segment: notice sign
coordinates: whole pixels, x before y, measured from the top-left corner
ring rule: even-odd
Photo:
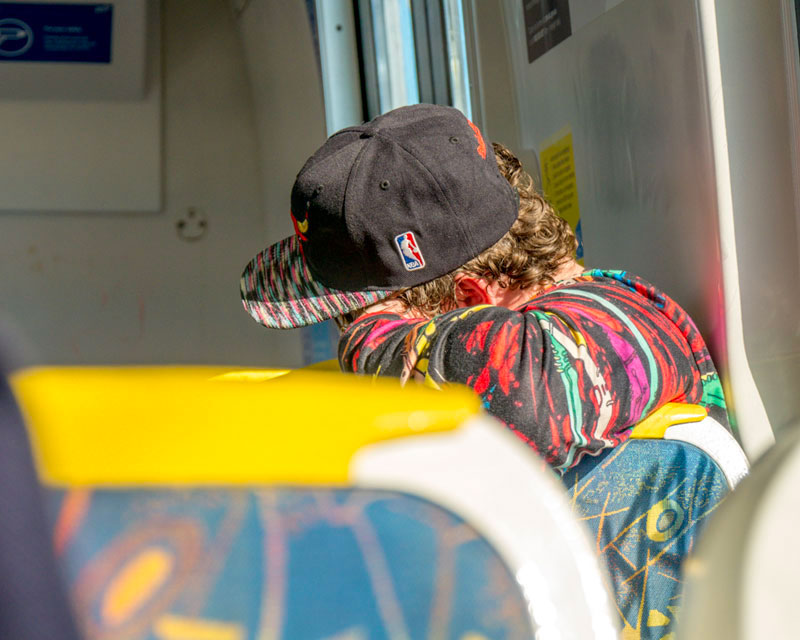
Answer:
[[[542,168],[542,187],[545,196],[554,207],[561,217],[565,219],[575,230],[578,241],[577,256],[580,260],[583,256],[583,250],[577,184],[575,171],[572,135],[570,129],[564,129],[557,135],[552,143],[542,149],[540,153],[540,160]]]
[[[108,3],[96,4],[12,3],[0,1],[0,62],[42,62],[111,63],[111,52],[113,5]]]
[[[522,0],[524,11],[524,17],[528,54],[528,62],[531,63],[571,35],[571,28],[569,4],[568,0]]]

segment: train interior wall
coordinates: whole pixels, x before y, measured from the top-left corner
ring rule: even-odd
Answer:
[[[288,212],[289,190],[297,169],[325,137],[321,89],[305,3],[254,3],[238,14],[234,6],[220,0],[148,0],[147,93],[138,102],[0,98],[0,130],[4,144],[0,172],[11,175],[26,149],[37,149],[36,157],[28,158],[29,194],[38,210],[0,196],[0,282],[1,316],[7,332],[14,334],[20,364],[133,364],[208,363],[254,366],[299,366],[302,362],[302,333],[269,331],[259,327],[242,311],[237,281],[245,264],[258,250],[292,232]],[[83,190],[100,203],[95,210],[59,208],[73,205],[65,199],[45,210],[34,200],[41,185],[57,194]],[[131,210],[129,204],[105,192],[114,184],[130,184],[158,200],[152,210]],[[136,139],[156,139],[156,153],[136,147]],[[196,222],[206,219],[206,233],[201,229]],[[58,163],[71,168],[65,176]],[[185,222],[182,239],[177,225]]]
[[[138,364],[196,363],[294,367],[308,362],[308,331],[280,332],[260,328],[241,310],[237,283],[243,266],[258,250],[292,232],[288,214],[290,184],[305,159],[324,139],[326,130],[320,73],[307,2],[196,0],[135,0],[149,7],[146,90],[142,100],[82,101],[0,95],[0,130],[4,144],[0,176],[0,248],[2,317],[24,337],[23,364]],[[768,444],[771,429],[794,423],[800,415],[800,348],[796,198],[791,169],[797,170],[796,91],[786,79],[791,67],[785,14],[788,4],[681,0],[625,0],[613,3],[532,65],[524,58],[522,3],[515,0],[464,1],[472,82],[473,116],[491,139],[507,143],[537,175],[541,152],[556,133],[570,130],[587,265],[632,270],[665,288],[696,317],[722,373],[742,427],[760,432],[746,447],[753,454]],[[717,70],[708,50],[711,41],[717,49]]]
[[[527,60],[522,9],[516,1],[503,2],[515,77],[522,146],[542,150],[556,136],[570,132],[586,265],[631,270],[662,287],[690,312],[703,332],[722,377],[740,440],[751,456],[757,456],[772,443],[772,431],[797,422],[800,413],[796,389],[800,378],[797,321],[800,299],[798,294],[797,205],[792,173],[797,171],[797,44],[790,4],[679,0],[629,0],[613,3],[532,64]]]

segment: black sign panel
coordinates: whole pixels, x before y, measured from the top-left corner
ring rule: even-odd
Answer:
[[[568,0],[522,0],[524,11],[525,27],[529,64],[571,35],[571,26]]]
[[[62,62],[111,63],[111,52],[113,5],[108,3],[96,4],[22,3],[0,2],[0,62]]]

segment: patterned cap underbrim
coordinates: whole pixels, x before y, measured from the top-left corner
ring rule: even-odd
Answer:
[[[241,296],[246,311],[258,322],[270,328],[290,329],[319,323],[365,307],[384,299],[395,292],[390,290],[362,291],[342,291],[326,287],[314,279],[309,270],[296,235],[291,236],[259,253],[247,266],[240,281]]]

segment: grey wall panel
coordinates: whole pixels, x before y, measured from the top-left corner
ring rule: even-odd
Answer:
[[[514,79],[511,59],[509,55],[508,36],[503,20],[504,8],[502,0],[464,0],[468,53],[471,81],[471,94],[473,117],[491,140],[504,143],[516,153],[528,171],[539,181],[538,159],[534,150],[525,146],[521,137],[520,119],[514,98]]]
[[[296,175],[307,159],[327,138],[321,72],[305,2],[275,2],[271,0],[249,0],[237,16],[238,31],[245,58],[254,114],[258,154],[259,181],[265,226],[264,234],[253,234],[243,245],[247,261],[268,245],[292,234],[293,228],[289,214],[291,189]],[[297,366],[331,356],[335,353],[331,338],[323,327],[317,326],[291,331],[281,331],[258,327],[262,334],[253,342],[254,352],[270,364],[285,347],[289,349]]]
[[[744,335],[746,352],[773,427],[780,429],[800,418],[800,271],[792,148],[797,129],[790,112],[789,75],[795,69],[787,69],[784,53],[784,18],[780,1],[751,3],[745,0],[717,0],[715,4],[728,153]]]
[[[709,341],[721,366],[725,365],[724,337],[720,317],[722,281],[718,232],[716,226],[716,199],[708,117],[702,74],[702,55],[696,14],[692,0],[627,0],[583,28],[529,66],[521,39],[511,40],[512,54],[517,56],[518,80],[525,83],[519,100],[525,145],[539,150],[547,139],[567,125],[571,129],[587,266],[628,269],[659,285],[690,311]],[[513,33],[520,34],[521,15],[511,15],[511,2],[506,4]]]
[[[776,429],[800,417],[800,395],[795,391],[800,377],[797,231],[791,170],[792,164],[780,3],[715,0],[625,0],[578,30],[540,58],[528,64],[521,2],[504,2],[523,145],[538,152],[555,133],[569,127],[573,137],[576,172],[587,265],[631,270],[655,282],[689,310],[705,335],[724,380],[745,447],[754,456],[771,442],[770,421]]]
[[[715,218],[715,194],[704,93],[699,74],[701,59],[697,32],[686,2],[626,4],[606,15],[574,38],[578,47],[573,92],[576,114],[576,170],[579,186],[587,264],[630,269],[655,282],[686,307],[695,318],[721,360],[725,356],[722,340],[717,330],[721,285],[719,242]]]
[[[300,158],[317,145],[315,123],[324,137],[322,105],[307,96],[320,83],[304,3],[268,3],[288,7],[263,38],[269,41],[261,73],[270,80],[268,95],[262,100],[251,87],[243,45],[230,7],[225,0],[162,0],[163,208],[159,213],[5,213],[0,216],[0,311],[27,336],[29,347],[22,362],[60,364],[187,363],[294,366],[302,364],[300,334],[265,330],[253,322],[241,307],[237,281],[246,262],[270,241],[289,234],[288,195]],[[180,240],[175,226],[193,207],[208,220],[208,231],[200,240]],[[274,132],[259,129],[255,104],[271,111]],[[263,163],[260,145],[273,149]],[[133,171],[126,178],[133,183],[140,177]],[[111,136],[106,144],[119,144]]]

